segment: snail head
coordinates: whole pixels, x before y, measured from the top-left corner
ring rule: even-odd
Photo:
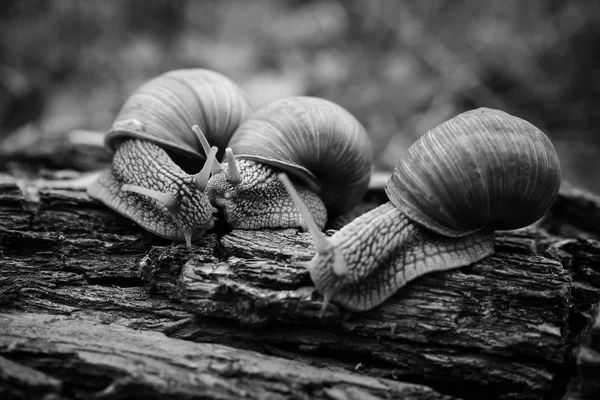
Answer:
[[[278,180],[276,170],[268,165],[242,156],[236,159],[231,148],[226,148],[226,160],[220,166],[219,170],[209,180],[206,193],[212,204],[223,211],[225,219],[232,228],[243,229],[282,228],[288,227],[305,226],[304,221],[296,210],[291,199],[282,183]],[[326,211],[317,194],[311,193],[309,189],[300,188],[304,201],[309,201],[309,206],[317,221],[324,225],[326,218]]]
[[[162,222],[156,224],[158,228],[152,229],[151,225],[146,228],[161,236],[172,238],[184,238],[189,249],[192,239],[203,235],[206,230],[214,227],[214,220],[212,214],[212,207],[205,193],[209,178],[216,165],[215,158],[218,150],[216,146],[208,147],[206,163],[198,173],[175,179],[176,184],[168,187],[160,187],[160,190],[148,188],[149,185],[127,184],[121,185],[121,191],[135,193],[154,200],[162,210],[162,218]],[[204,135],[198,135],[205,140]]]
[[[323,295],[324,299],[319,316],[323,315],[330,301],[344,284],[345,280],[349,273],[347,262],[344,256],[341,252],[338,246],[333,245],[328,237],[322,232],[314,221],[311,214],[294,187],[288,177],[285,173],[278,173],[278,177],[285,187],[305,222],[314,244],[316,253],[312,260],[306,264],[316,288]]]
[[[226,219],[231,226],[253,229],[258,227],[240,225],[253,219],[253,211],[261,209],[261,203],[267,202],[270,197],[265,191],[265,186],[260,183],[264,181],[264,172],[257,169],[246,160],[236,160],[231,148],[226,148],[225,155],[225,160],[222,164],[218,164],[207,184],[206,193],[211,203],[222,210]]]

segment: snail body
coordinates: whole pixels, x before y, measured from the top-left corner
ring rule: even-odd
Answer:
[[[250,113],[252,108],[239,87],[225,76],[205,69],[182,69],[167,72],[145,83],[130,96],[122,107],[105,139],[105,145],[115,153],[111,169],[102,173],[100,177],[88,187],[88,194],[124,216],[131,219],[150,232],[174,240],[185,240],[189,248],[193,238],[203,235],[204,231],[213,226],[213,208],[204,192],[210,175],[214,169],[217,150],[226,146],[231,136],[240,124]]]
[[[494,252],[494,230],[524,227],[540,219],[554,203],[560,186],[561,172],[557,154],[546,135],[527,121],[498,110],[480,108],[459,115],[432,129],[415,142],[401,158],[385,188],[390,201],[356,219],[328,238],[318,231],[311,231],[317,252],[308,267],[315,287],[325,298],[322,313],[330,300],[351,311],[364,311],[379,305],[412,279],[427,273],[465,266],[485,258]],[[303,212],[304,219],[311,217]]]
[[[283,171],[294,178],[296,189],[321,230],[329,217],[344,213],[358,204],[367,190],[372,166],[372,152],[369,139],[363,127],[358,120],[342,107],[330,101],[317,97],[296,96],[275,101],[259,109],[241,124],[229,141],[230,153],[220,171],[212,176],[207,187],[207,193],[212,202],[223,209],[227,221],[232,227],[246,229],[289,227],[305,227],[305,223],[283,185],[277,178],[277,173]]]

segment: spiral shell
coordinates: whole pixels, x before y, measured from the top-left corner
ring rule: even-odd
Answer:
[[[342,107],[330,101],[317,97],[296,96],[275,101],[259,109],[246,120],[242,124],[232,137],[229,144],[237,158],[254,160],[280,169],[297,178],[310,188],[318,193],[328,209],[334,209],[334,214],[341,214],[355,206],[363,196],[367,190],[372,167],[372,150],[369,138],[364,128],[356,118]]]
[[[252,109],[241,88],[228,78],[218,72],[202,69],[181,69],[167,72],[150,80],[137,89],[125,102],[115,120],[105,140],[106,146],[115,151],[121,140],[129,138],[142,139],[153,142],[171,153],[191,161],[204,161],[206,157],[198,140],[190,128],[195,124],[199,125],[211,145],[224,149],[235,130],[246,117],[251,113]]]
[[[557,197],[561,179],[561,171],[558,156],[552,144],[546,135],[529,122],[499,110],[479,108],[461,114],[432,129],[415,142],[402,157],[386,187],[386,192],[392,203],[413,220],[438,233],[448,236],[462,236],[485,229],[515,229],[526,226],[540,219],[549,209]]]

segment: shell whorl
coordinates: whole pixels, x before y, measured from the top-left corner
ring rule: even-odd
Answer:
[[[462,236],[484,229],[514,229],[526,226],[540,219],[548,210],[556,199],[560,185],[561,173],[558,156],[548,137],[531,123],[502,111],[484,108],[478,108],[461,114],[432,129],[415,142],[401,158],[386,186],[386,192],[392,203],[413,220],[438,233],[448,236]]]
[[[372,167],[372,150],[369,138],[364,128],[356,118],[342,107],[330,101],[315,97],[297,96],[278,100],[264,106],[246,119],[232,137],[229,143],[237,158],[254,160],[280,169],[290,174],[318,193],[327,208],[333,208],[336,213],[343,213],[357,204],[367,190]]]
[[[106,146],[115,151],[122,139],[132,138],[147,140],[155,143],[171,153],[192,161],[204,161],[206,157],[198,140],[191,130],[192,125],[198,124],[211,145],[217,146],[220,150],[225,148],[231,136],[245,118],[253,111],[241,88],[230,79],[219,73],[204,69],[181,69],[167,72],[148,81],[141,86],[126,100],[105,139]]]

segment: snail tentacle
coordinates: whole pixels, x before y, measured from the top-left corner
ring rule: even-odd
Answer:
[[[228,163],[221,164],[221,171],[211,177],[207,186],[206,193],[212,204],[219,207],[223,212],[229,224],[239,229],[284,228],[290,228],[299,227],[305,230],[308,228],[282,183],[277,178],[278,171],[263,164],[249,160],[242,159],[237,161],[240,178],[240,183],[232,184],[228,179]],[[323,203],[317,194],[302,186],[296,186],[299,195],[308,208],[317,225],[322,228],[325,224],[327,219],[327,212]]]
[[[177,204],[177,197],[169,193],[165,193],[158,191],[146,188],[141,186],[129,184],[124,184],[120,187],[122,191],[132,192],[147,196],[152,198],[160,202],[168,209],[172,209],[176,208]]]
[[[209,164],[208,159],[210,156],[211,147],[206,136],[198,125],[193,125],[192,130],[195,134],[202,148],[204,153],[207,158],[207,161],[205,165],[211,166],[210,171],[212,173],[216,173],[219,169],[219,164],[216,158],[211,162]],[[216,151],[215,154],[216,157]]]
[[[103,172],[98,179],[88,187],[88,193],[94,198],[100,200],[115,211],[129,218],[150,232],[168,239],[185,240],[190,248],[192,238],[202,236],[206,230],[213,226],[212,208],[205,194],[198,190],[197,176],[187,174],[173,162],[165,150],[155,144],[140,140],[126,140],[119,147],[114,156],[111,170]]]
[[[205,191],[211,172],[217,151],[217,147],[213,146],[207,154],[207,159],[203,167],[200,172],[194,175],[194,178],[197,186],[200,191],[203,192]]]
[[[198,140],[202,148],[205,155],[208,155],[211,149],[211,147],[205,135],[197,124],[196,124],[192,126],[192,131],[195,133]]]
[[[226,160],[228,167],[227,177],[228,181],[234,184],[238,184],[241,180],[239,170],[237,166],[237,163],[234,156],[233,151],[229,146],[226,150]]]
[[[313,240],[317,253],[321,254],[325,254],[330,251],[331,246],[326,237],[314,221],[310,212],[304,203],[294,186],[285,173],[280,173],[276,176],[282,182],[304,221]],[[343,275],[343,272],[339,273]]]

